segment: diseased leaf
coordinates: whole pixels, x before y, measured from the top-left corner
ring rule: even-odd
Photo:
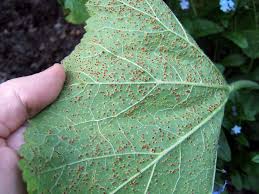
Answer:
[[[89,0],[87,4],[88,11],[92,17],[87,21],[87,32],[72,54],[63,61],[68,78],[61,95],[57,101],[29,122],[30,126],[25,135],[26,142],[21,151],[22,159],[20,163],[23,170],[23,176],[27,183],[29,193],[152,193],[203,194],[212,192],[216,162],[216,155],[218,138],[225,105],[229,94],[229,88],[220,72],[205,55],[190,36],[186,32],[167,6],[160,0]]]

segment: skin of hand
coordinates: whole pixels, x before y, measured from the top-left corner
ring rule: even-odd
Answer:
[[[40,73],[25,77],[14,79],[0,84],[0,194],[25,194],[26,191],[18,165],[19,157],[17,152],[22,144],[24,143],[23,134],[25,128],[24,124],[26,120],[34,116],[44,108],[53,102],[59,94],[63,86],[65,79],[65,72],[61,64],[56,64],[48,69]]]

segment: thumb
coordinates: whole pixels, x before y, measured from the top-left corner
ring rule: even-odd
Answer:
[[[44,108],[56,99],[62,88],[63,84],[65,80],[65,75],[63,67],[59,64],[55,64],[55,65],[48,69],[40,73],[25,77],[14,79],[6,82],[0,85],[0,125],[0,138],[7,138],[10,134],[21,126],[28,118],[33,116]]]

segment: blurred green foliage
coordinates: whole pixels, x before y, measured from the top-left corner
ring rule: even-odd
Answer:
[[[83,24],[89,16],[87,12],[86,11],[85,5],[87,0],[58,0],[59,4],[63,7],[64,13],[66,17],[66,20],[71,23],[76,24]]]
[[[238,80],[245,79],[259,82],[259,0],[233,0],[235,6],[234,10],[227,12],[223,12],[220,8],[220,0],[185,0],[189,5],[187,9],[182,9],[180,4],[181,0],[164,0],[183,24],[186,29],[195,39],[199,45],[225,76],[226,80],[230,83]],[[259,109],[259,91],[253,90],[242,90],[232,94],[225,110],[225,115],[219,142],[217,168],[215,185],[223,185],[227,180],[227,190],[223,193],[232,193],[238,190],[249,190],[249,193],[253,191],[259,194]],[[77,24],[82,23],[89,17],[83,5],[88,0],[58,0],[64,9],[67,21]],[[239,134],[238,128],[241,130]]]

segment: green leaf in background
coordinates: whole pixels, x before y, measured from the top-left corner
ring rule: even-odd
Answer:
[[[68,15],[66,16],[66,20],[70,22],[75,24],[79,24],[84,23],[89,16],[89,15],[86,10],[85,5],[88,0],[63,0],[63,3],[64,9],[68,9],[69,11]]]
[[[235,138],[237,142],[241,145],[246,146],[244,147],[249,147],[250,146],[249,142],[246,137],[242,134],[241,134]]]
[[[231,173],[231,179],[232,183],[236,188],[237,190],[241,190],[243,185],[242,184],[242,178],[239,172],[235,171],[235,173],[234,171],[232,175]]]
[[[251,76],[252,80],[258,81],[259,83],[259,66],[258,66],[254,68],[252,72],[251,72],[249,76]]]
[[[63,61],[68,78],[61,95],[57,101],[30,121],[30,125],[25,134],[26,143],[20,152],[22,157],[20,165],[23,170],[23,176],[28,186],[29,193],[165,193],[187,194],[189,193],[202,194],[212,193],[216,164],[217,145],[225,104],[228,97],[230,88],[219,71],[191,38],[165,3],[160,0],[147,1],[131,0],[89,0],[87,4],[88,11],[92,17],[87,21],[87,32],[72,54]]]
[[[246,57],[244,55],[238,54],[232,54],[224,58],[221,62],[225,67],[239,67],[244,64],[245,64],[246,60]]]
[[[225,66],[223,64],[217,63],[215,64],[216,66],[222,74],[223,74],[225,70]]]
[[[259,66],[255,67],[255,68],[251,73],[251,75],[252,79],[259,82]]]
[[[223,31],[223,28],[219,25],[211,21],[210,20],[197,18],[198,19],[186,19],[183,21],[184,25],[187,29],[190,34],[197,38],[206,36],[219,33]]]
[[[252,159],[252,160],[254,163],[258,163],[259,165],[259,154],[255,155]]]
[[[231,161],[231,150],[230,148],[227,140],[223,130],[222,130],[220,134],[218,151],[217,153],[219,158],[223,160],[228,162]]]
[[[246,8],[250,5],[252,4],[253,0],[238,0],[238,6],[239,8],[243,7]]]
[[[243,112],[242,119],[245,120],[251,121],[255,121],[256,117],[256,116],[259,112],[259,105],[258,103],[259,95],[258,91],[253,91],[252,95],[251,92],[252,91],[240,91],[236,93],[236,98],[235,96],[236,101],[242,108]]]
[[[240,47],[241,48],[247,48],[248,46],[248,42],[246,38],[242,33],[238,32],[228,32],[230,33],[226,33],[225,32],[224,37],[230,40]]]
[[[242,166],[242,170],[245,172],[243,176],[242,174],[242,182],[243,188],[251,191],[255,191],[257,194],[259,191],[259,186],[258,182],[259,172],[259,167],[258,163],[250,162],[249,164],[249,162],[244,165],[246,166]]]
[[[249,140],[255,141],[259,141],[259,122],[257,121],[253,121],[255,122],[250,122],[249,125],[250,130],[248,132]]]
[[[242,32],[245,36],[248,42],[248,48],[243,49],[243,52],[248,56],[254,59],[257,58],[259,58],[259,30],[247,30]]]

